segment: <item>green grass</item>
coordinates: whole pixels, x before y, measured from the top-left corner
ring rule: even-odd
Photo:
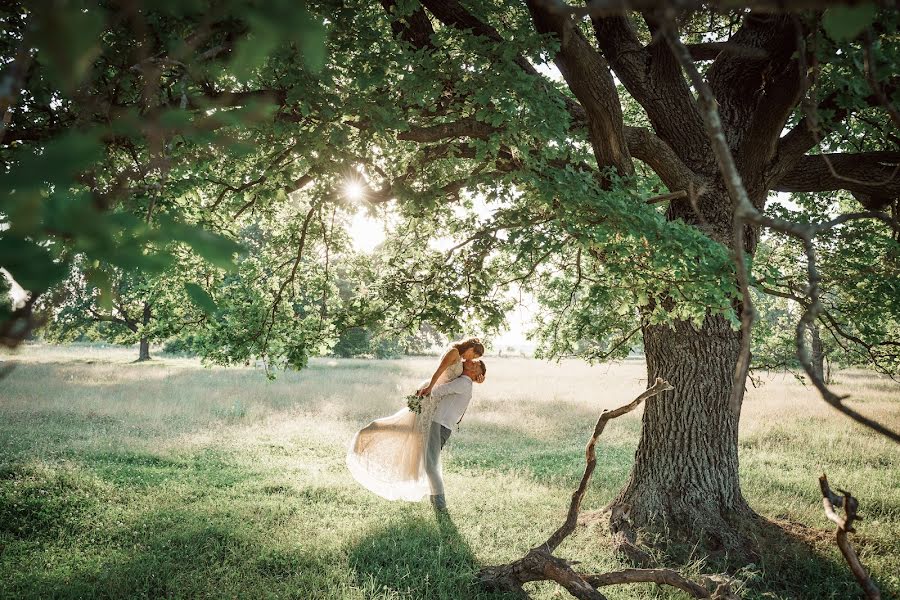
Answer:
[[[515,559],[559,525],[583,467],[583,445],[600,411],[631,399],[646,385],[642,363],[589,367],[573,361],[557,365],[519,359],[490,359],[489,380],[480,387],[459,432],[454,432],[443,458],[451,518],[438,522],[426,504],[388,503],[358,487],[344,468],[344,452],[352,433],[370,420],[396,411],[405,392],[428,374],[434,360],[370,361],[317,360],[302,373],[285,373],[272,383],[254,369],[208,369],[188,359],[161,359],[134,365],[131,350],[29,346],[11,358],[19,364],[0,385],[0,597],[50,598],[121,597],[410,598],[494,598],[472,586],[473,575],[481,566]],[[900,595],[900,460],[895,446],[834,414],[814,393],[779,375],[747,397],[741,427],[742,485],[752,507],[810,542],[775,544],[763,560],[740,571],[746,598],[852,598],[861,595],[832,541],[831,528],[822,513],[815,477],[826,470],[834,486],[847,488],[860,498],[863,516],[854,542],[887,597]],[[584,509],[597,509],[612,497],[628,475],[641,424],[637,413],[611,423],[598,446],[599,463]],[[863,371],[839,372],[838,392],[851,392],[860,411],[900,427],[900,388]],[[560,550],[588,572],[623,567],[610,552],[603,525],[579,529]],[[647,585],[604,589],[609,598],[684,598],[682,594]],[[553,584],[535,584],[528,589],[537,598],[567,597]],[[696,555],[683,569],[693,573],[712,567]]]

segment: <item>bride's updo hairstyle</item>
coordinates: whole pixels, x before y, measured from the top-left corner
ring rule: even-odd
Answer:
[[[478,338],[473,337],[458,341],[452,344],[452,347],[456,349],[461,354],[470,349],[474,349],[476,354],[480,357],[484,355],[485,349],[483,345]]]

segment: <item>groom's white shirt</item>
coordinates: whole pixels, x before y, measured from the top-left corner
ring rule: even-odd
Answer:
[[[473,382],[466,374],[461,376],[447,383],[435,387],[430,394],[439,401],[432,420],[452,430],[461,419],[471,399]]]

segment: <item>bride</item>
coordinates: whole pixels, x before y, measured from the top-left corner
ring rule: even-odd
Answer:
[[[432,444],[441,445],[440,428],[431,428],[431,421],[438,404],[430,395],[433,388],[462,376],[464,361],[479,359],[484,353],[484,347],[478,338],[469,338],[452,344],[442,358],[431,379],[423,383],[415,393],[422,398],[420,413],[415,413],[406,406],[394,414],[374,421],[358,432],[351,443],[346,459],[347,467],[358,482],[374,493],[389,500],[418,501],[428,495],[443,494],[443,489],[434,489],[441,485],[440,478],[429,477],[429,473],[440,473],[439,452],[427,452]],[[434,460],[439,464],[425,464]]]

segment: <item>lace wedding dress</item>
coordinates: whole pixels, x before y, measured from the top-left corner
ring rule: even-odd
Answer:
[[[362,485],[374,493],[389,500],[417,501],[431,494],[443,494],[439,452],[427,452],[431,444],[440,445],[440,428],[431,426],[432,418],[437,407],[437,401],[429,397],[423,398],[421,414],[417,414],[404,407],[394,414],[374,421],[355,434],[346,457],[347,466],[354,478]],[[441,385],[462,375],[463,367],[461,360],[447,368],[435,384]],[[426,380],[420,387],[428,385]],[[426,464],[430,459],[434,464]]]

